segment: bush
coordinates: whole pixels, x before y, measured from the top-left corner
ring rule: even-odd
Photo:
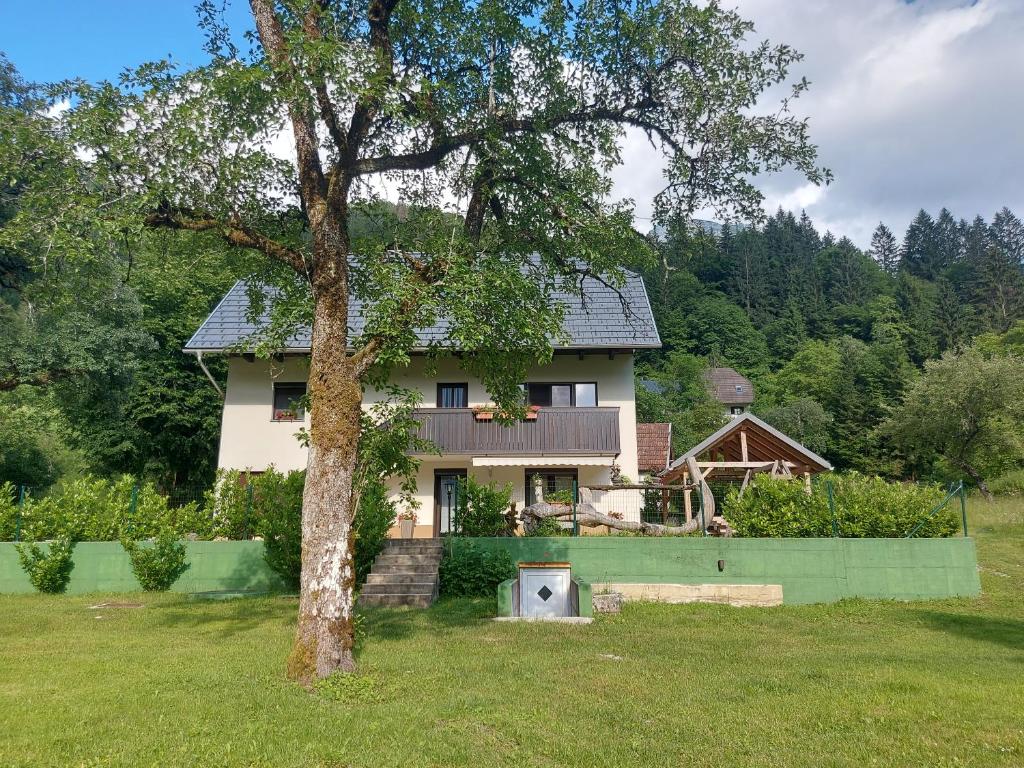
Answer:
[[[68,585],[73,567],[72,554],[75,542],[65,536],[49,542],[48,551],[44,552],[36,543],[15,544],[21,566],[26,572],[33,587],[40,592],[54,594],[62,593]]]
[[[996,495],[1011,495],[1015,496],[1024,494],[1024,469],[1019,469],[1001,475],[990,481],[988,485],[991,492]]]
[[[64,537],[77,541],[114,541],[124,538],[138,539],[155,536],[163,527],[172,524],[176,515],[191,514],[196,505],[187,505],[184,510],[170,510],[165,497],[160,495],[151,484],[139,485],[133,477],[125,475],[113,481],[87,476],[70,481],[57,490],[41,498],[27,496],[22,511],[22,536],[29,540],[43,540]],[[1,532],[6,540],[14,537],[14,527],[4,523]]]
[[[0,541],[7,541],[14,540],[18,525],[18,508],[17,499],[18,489],[11,482],[2,482],[0,486]]]
[[[946,494],[937,485],[892,483],[879,478],[851,473],[831,476],[838,536],[852,538],[896,538],[905,536],[933,510]],[[740,537],[829,537],[833,535],[833,519],[824,482],[816,483],[809,495],[801,482],[762,475],[756,478],[741,499],[736,488],[730,491],[723,505],[722,513]],[[955,535],[960,527],[959,513],[951,503],[926,522],[915,535],[922,537],[945,537]]]
[[[530,530],[526,531],[526,535],[532,537],[543,537],[566,536],[571,533],[571,528],[563,527],[555,518],[544,518],[539,521],[536,526]]]
[[[142,587],[146,591],[167,591],[188,568],[185,546],[179,541],[173,530],[165,528],[156,536],[148,546],[136,541],[128,540],[122,541],[122,545],[129,556],[133,572]]]
[[[452,552],[446,554],[441,563],[439,573],[439,590],[442,595],[458,597],[494,597],[499,583],[516,576],[516,567],[509,553],[503,549],[488,551],[479,549],[471,542],[463,542]]]
[[[262,482],[272,482],[269,478],[274,475],[280,476],[272,466],[264,472],[256,474],[234,470],[219,470],[213,486],[204,496],[203,513],[201,520],[195,521],[203,526],[205,530],[195,532],[205,538],[216,538],[221,537],[234,540],[248,539],[261,529],[264,522],[257,504],[258,488]]]
[[[362,585],[371,569],[373,561],[383,549],[389,530],[395,523],[397,512],[396,506],[389,498],[387,489],[383,482],[376,480],[370,482],[361,495],[360,502],[354,519],[356,586]]]
[[[254,515],[259,521],[260,533],[264,539],[264,557],[269,567],[273,570],[293,589],[298,589],[301,574],[302,504],[305,476],[305,471],[293,471],[285,475],[272,470],[251,478]]]
[[[508,536],[513,534],[507,515],[510,508],[512,492],[512,484],[510,483],[501,488],[477,482],[473,477],[460,478],[457,511],[457,522],[459,534],[467,536]]]

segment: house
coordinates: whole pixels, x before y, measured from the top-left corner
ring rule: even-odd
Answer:
[[[732,368],[726,367],[712,367],[705,372],[704,377],[712,396],[725,407],[727,415],[734,418],[739,415],[747,412],[754,399],[754,390],[752,382]]]
[[[638,423],[637,428],[638,471],[641,482],[657,475],[668,468],[671,458],[671,443],[672,427],[671,423]]]
[[[513,485],[513,502],[520,507],[534,502],[537,483],[547,493],[571,488],[573,484],[610,484],[613,470],[634,479],[639,474],[634,379],[634,351],[660,347],[660,341],[642,279],[630,273],[618,291],[591,277],[584,278],[582,296],[562,292],[553,297],[564,306],[563,326],[567,339],[556,344],[552,361],[531,371],[522,387],[528,403],[540,407],[535,419],[508,425],[478,420],[473,409],[491,401],[482,384],[464,371],[456,354],[434,361],[432,374],[425,353],[429,345],[445,345],[445,324],[417,331],[420,345],[407,366],[393,372],[393,384],[419,391],[423,405],[415,414],[421,424],[420,435],[436,444],[441,454],[424,454],[417,478],[415,537],[432,537],[449,532],[458,478],[470,475],[482,482]],[[226,355],[228,368],[218,460],[219,468],[262,471],[272,466],[283,471],[306,468],[307,450],[296,438],[297,431],[310,423],[298,400],[306,391],[310,330],[295,334],[279,358],[266,361],[246,352],[246,341],[257,328],[246,319],[249,305],[246,284],[240,281],[230,290],[184,347],[202,363],[204,354]],[[353,301],[348,322],[356,334],[361,327],[359,304]],[[364,408],[386,396],[369,386],[364,392]]]

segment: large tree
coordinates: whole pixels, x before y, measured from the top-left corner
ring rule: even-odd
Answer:
[[[53,226],[79,221],[131,235],[144,226],[203,233],[264,256],[291,274],[278,277],[285,297],[308,291],[306,310],[285,301],[289,318],[312,321],[309,458],[303,508],[303,562],[299,622],[289,673],[303,682],[353,667],[352,521],[359,497],[357,448],[363,385],[409,357],[417,329],[444,315],[449,321],[450,343],[464,350],[464,365],[485,383],[495,400],[512,408],[527,361],[547,358],[560,315],[550,296],[555,287],[579,287],[585,274],[616,283],[621,262],[645,256],[647,247],[632,231],[629,204],[609,202],[610,178],[624,135],[646,139],[663,152],[666,186],[655,200],[659,213],[691,214],[701,205],[747,219],[759,215],[761,198],[752,181],[760,173],[792,166],[814,182],[826,181],[803,121],[789,112],[789,98],[777,109],[751,109],[764,90],[786,81],[799,55],[786,45],[750,44],[751,24],[717,4],[677,0],[612,3],[419,1],[250,0],[256,33],[250,53],[238,52],[211,3],[200,4],[213,58],[209,65],[181,71],[166,63],[143,66],[116,84],[71,84],[65,91],[73,106],[59,119],[94,176],[83,193],[55,201],[39,189],[33,201]],[[354,253],[349,217],[386,188],[410,203],[410,219],[391,249]],[[459,226],[434,210],[443,205],[459,213]],[[355,331],[350,331],[350,309],[361,313]],[[284,139],[289,157],[273,152]]]
[[[924,375],[909,387],[902,404],[882,426],[882,433],[890,438],[908,456],[919,461],[941,456],[954,469],[967,475],[987,498],[991,498],[985,479],[988,471],[1003,471],[1017,465],[1024,454],[1021,429],[1024,424],[1024,359],[1011,354],[990,356],[973,347],[959,354],[948,352],[940,359],[926,362]]]

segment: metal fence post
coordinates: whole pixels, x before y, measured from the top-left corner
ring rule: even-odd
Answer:
[[[579,529],[577,515],[578,493],[578,480],[573,477],[572,484],[572,509],[573,531],[573,536],[579,536]]]
[[[26,485],[20,485],[19,490],[19,498],[17,508],[15,538],[15,542],[20,541],[20,537],[26,488]]]
[[[825,481],[826,483],[827,495],[831,518],[833,537],[839,537],[839,528],[836,514],[833,487],[831,479]]]
[[[966,494],[963,481],[961,479],[959,487],[959,492],[961,508],[963,532],[964,537],[968,537],[967,522],[967,517]]]

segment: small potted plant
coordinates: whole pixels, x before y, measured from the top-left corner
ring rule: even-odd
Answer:
[[[478,406],[473,409],[475,419],[478,421],[489,421],[493,420],[495,410],[493,406]]]
[[[280,421],[293,421],[297,420],[297,415],[295,411],[290,409],[280,409],[275,412],[275,420]]]
[[[531,405],[527,407],[525,414],[525,420],[529,421],[533,421],[537,420],[540,409],[540,406],[535,405]]]
[[[398,519],[399,519],[400,533],[401,538],[408,539],[413,538],[416,516],[414,512],[410,510],[405,510],[399,514]]]

